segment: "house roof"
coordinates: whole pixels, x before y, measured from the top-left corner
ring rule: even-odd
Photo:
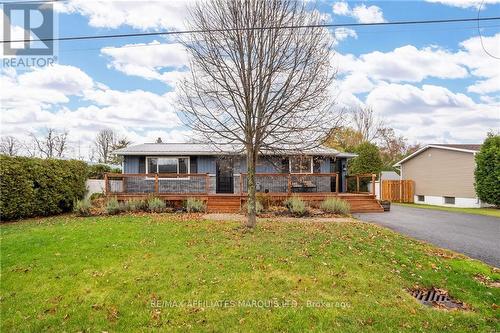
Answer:
[[[241,154],[243,150],[240,145],[223,144],[216,147],[212,145],[200,143],[145,143],[143,144],[135,145],[116,150],[112,153],[119,155],[162,155],[166,156],[185,155],[226,155]],[[322,146],[307,150],[306,155],[334,156],[341,157],[353,157],[357,156],[356,154],[340,152],[334,149]],[[297,155],[297,151],[288,150],[287,151],[278,155]],[[268,155],[272,155],[271,151]]]
[[[430,144],[420,149],[396,163],[394,166],[400,166],[401,164],[418,155],[424,151],[430,148],[434,148],[455,151],[464,152],[473,154],[479,151],[481,147],[481,144]]]

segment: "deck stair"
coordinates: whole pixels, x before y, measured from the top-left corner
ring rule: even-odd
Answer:
[[[208,202],[207,207],[208,211],[213,213],[217,212],[224,213],[232,213],[239,212],[241,208],[241,195],[210,195],[208,198]]]

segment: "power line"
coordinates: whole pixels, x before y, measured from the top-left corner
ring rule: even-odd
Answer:
[[[478,35],[479,35],[481,46],[483,50],[486,54],[492,58],[497,59],[495,60],[500,60],[500,57],[495,55],[494,55],[487,50],[484,44],[482,35],[479,23],[479,21],[481,9],[484,3],[484,0],[483,0],[480,5],[478,9],[477,20],[478,18],[477,25]]]
[[[389,22],[367,23],[324,24],[288,26],[254,27],[241,28],[219,29],[190,30],[172,31],[149,32],[141,33],[112,34],[89,36],[75,36],[52,38],[41,38],[37,40],[28,39],[8,40],[2,40],[0,43],[21,43],[41,41],[44,42],[81,40],[104,39],[115,38],[140,37],[146,36],[169,35],[176,35],[198,33],[211,33],[218,32],[241,31],[263,30],[282,29],[296,29],[319,28],[351,27],[374,26],[410,25],[421,24],[439,24],[446,23],[469,22],[500,20],[499,16],[494,17],[474,18],[448,19],[431,20],[409,21],[397,21]]]
[[[136,44],[117,46],[94,47],[90,48],[64,49],[59,49],[58,53],[80,52],[113,49],[138,48],[161,46],[165,46],[165,43],[147,43],[145,44]],[[420,29],[414,30],[407,29],[403,30],[366,31],[362,31],[356,30],[356,34],[391,33],[398,33],[413,32],[417,31],[420,32],[431,31],[435,31],[432,29]],[[472,29],[476,29],[475,25],[471,26],[461,27],[448,28],[439,30],[440,32],[447,31],[467,30]],[[481,28],[495,28],[500,27],[500,25],[486,25]]]

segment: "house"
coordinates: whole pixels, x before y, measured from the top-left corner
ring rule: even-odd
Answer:
[[[432,144],[424,147],[395,164],[395,166],[400,168],[400,175],[401,179],[413,180],[415,185],[415,203],[421,203],[435,205],[463,207],[480,207],[483,205],[477,197],[475,192],[474,185],[475,155],[479,150],[482,145],[476,144]]]
[[[116,150],[114,153],[123,157],[123,174],[109,174],[106,180],[106,194],[116,195],[119,200],[153,194],[168,200],[182,200],[188,197],[197,197],[208,201],[209,206],[231,207],[239,208],[246,199],[247,193],[247,166],[245,156],[241,148],[234,145],[220,145],[216,148],[208,144],[190,143],[160,143],[147,143]],[[342,196],[349,197],[347,189],[347,165],[349,159],[357,155],[345,153],[326,147],[317,147],[304,153],[285,151],[279,153],[265,152],[260,155],[256,170],[256,190],[260,193],[265,193],[277,200],[282,200],[291,195],[301,195],[312,201],[319,201],[328,196]],[[357,194],[360,198],[359,206],[369,207],[372,202],[375,211],[380,207],[369,193]],[[369,201],[365,206],[364,198]]]

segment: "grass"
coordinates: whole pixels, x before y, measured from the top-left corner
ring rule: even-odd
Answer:
[[[431,209],[445,211],[470,214],[490,216],[496,217],[500,217],[500,209],[496,208],[463,208],[453,207],[439,206],[424,204],[418,204],[396,203],[392,204],[398,205],[416,208]]]
[[[206,221],[168,214],[139,216],[125,215],[118,216],[77,218],[69,216],[24,221],[1,225],[1,331],[69,331],[111,331],[115,332],[164,330],[169,331],[217,332],[228,331],[257,332],[275,331],[288,332],[321,331],[364,332],[491,332],[500,330],[499,316],[497,306],[500,302],[500,291],[482,284],[473,278],[478,273],[495,280],[500,279],[499,271],[479,262],[399,235],[389,230],[365,223],[261,222],[255,231],[246,233],[240,231],[236,222]],[[470,311],[449,311],[423,307],[404,290],[417,285],[428,287],[435,286],[448,290],[450,294],[472,306]]]

